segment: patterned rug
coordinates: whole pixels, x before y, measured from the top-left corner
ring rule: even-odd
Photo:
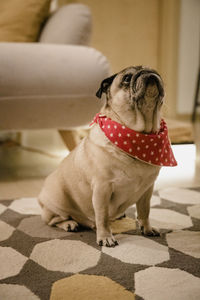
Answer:
[[[161,228],[161,236],[153,238],[141,236],[135,221],[135,206],[131,207],[126,213],[126,217],[113,223],[112,228],[120,245],[114,248],[100,247],[95,243],[95,232],[84,229],[77,233],[67,233],[57,228],[51,228],[42,222],[40,216],[40,209],[35,198],[28,198],[0,201],[0,299],[7,300],[39,300],[65,300],[127,300],[131,299],[160,300],[195,300],[200,299],[200,189],[189,189],[169,188],[155,192],[152,199],[151,218],[153,226]]]

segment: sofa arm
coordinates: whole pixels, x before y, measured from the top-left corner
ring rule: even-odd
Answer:
[[[81,45],[88,45],[90,40],[92,23],[90,10],[87,6],[80,4],[72,4],[63,6],[56,11],[48,20],[40,35],[39,42],[44,43],[62,44]]]
[[[108,61],[101,53],[92,48],[84,46],[42,44],[38,43],[0,43],[0,129],[7,129],[50,128],[70,128],[80,126],[87,124],[100,107],[101,103],[95,96],[97,90],[101,82],[110,72]]]
[[[0,43],[0,96],[17,96],[40,95],[70,95],[95,94],[99,84],[103,78],[108,75],[108,63],[106,58],[99,52],[93,48],[84,46],[68,45],[58,45],[34,43]]]

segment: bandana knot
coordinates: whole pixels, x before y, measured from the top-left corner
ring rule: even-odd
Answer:
[[[164,120],[161,120],[160,129],[158,133],[146,134],[139,132],[133,130],[105,116],[97,113],[91,124],[97,123],[106,136],[115,146],[119,148],[130,156],[143,161],[149,164],[160,166],[176,166],[177,164],[172,150],[170,141],[168,137],[168,131],[167,126]]]

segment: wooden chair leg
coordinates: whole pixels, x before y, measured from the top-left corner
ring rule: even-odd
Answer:
[[[69,150],[70,151],[72,151],[79,143],[84,137],[88,136],[89,132],[89,130],[85,129],[80,129],[78,130],[59,130],[59,132],[65,144]]]
[[[77,144],[76,131],[70,130],[59,130],[59,132],[63,140],[69,151],[71,151],[75,148]]]
[[[200,104],[198,100],[199,99],[200,85],[200,66],[199,69],[197,77],[196,88],[195,95],[194,104],[192,116],[192,122],[194,122],[196,118],[196,111],[198,106],[200,106]]]

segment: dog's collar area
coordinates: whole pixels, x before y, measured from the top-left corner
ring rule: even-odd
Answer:
[[[176,166],[177,164],[171,146],[170,141],[168,137],[168,131],[167,126],[164,120],[161,120],[160,129],[158,133],[147,134],[135,131],[109,118],[104,115],[97,113],[93,121],[90,125],[97,123],[106,136],[112,143],[130,156],[143,161],[149,164],[160,166]]]

